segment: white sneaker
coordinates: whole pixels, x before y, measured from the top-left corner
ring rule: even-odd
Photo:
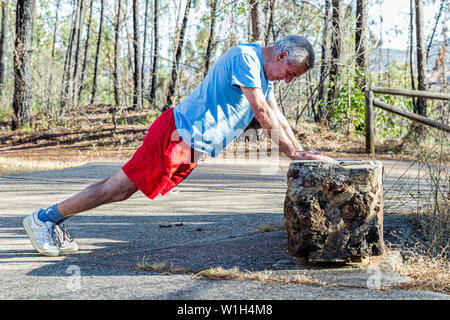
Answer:
[[[53,223],[47,221],[45,223],[38,219],[39,210],[26,217],[23,221],[23,225],[25,229],[34,248],[40,253],[47,256],[58,256],[61,251],[59,247],[55,242],[52,234],[53,232]]]
[[[54,224],[53,227],[53,234],[55,237],[55,239],[59,246],[61,253],[70,253],[77,252],[79,249],[79,245],[73,239],[63,224]]]

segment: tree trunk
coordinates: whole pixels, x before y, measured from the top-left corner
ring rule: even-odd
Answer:
[[[74,65],[73,78],[72,76],[73,82],[73,88],[71,96],[72,98],[72,104],[76,106],[76,93],[78,92],[79,82],[78,83],[79,77],[79,58],[81,35],[82,26],[84,22],[83,16],[84,12],[84,0],[79,0],[78,17],[77,25],[76,30],[76,38],[75,36],[76,41],[75,50]]]
[[[262,8],[264,20],[263,33],[264,45],[267,45],[267,40],[268,38],[267,33],[269,21],[269,13],[272,0],[264,0],[263,4],[263,8]]]
[[[88,21],[86,35],[86,39],[84,49],[84,55],[81,73],[80,85],[79,85],[77,97],[77,106],[80,102],[82,91],[85,85],[84,82],[85,75],[86,71],[87,59],[88,50],[90,35],[90,29],[92,18],[92,16],[93,0],[91,0],[90,3],[90,8]]]
[[[250,41],[253,42],[260,41],[262,37],[261,35],[260,14],[260,4],[259,0],[248,0],[251,7],[250,14],[251,28],[251,32]],[[244,131],[251,129],[257,130],[261,128],[260,123],[254,117],[250,122]],[[283,110],[284,115],[284,108],[280,100],[279,102]],[[259,136],[257,139],[259,140]]]
[[[357,0],[356,15],[357,20],[356,23],[355,44],[356,52],[356,64],[358,68],[357,73],[358,85],[364,92],[366,88],[366,83],[368,64],[368,0]]]
[[[383,53],[382,49],[383,43],[383,23],[382,8],[381,10],[382,5],[382,1],[378,1],[379,7],[379,34],[378,53],[378,77],[379,85],[383,84],[381,80],[382,74],[382,69]]]
[[[181,53],[183,45],[185,32],[189,14],[191,4],[191,0],[187,0],[186,5],[185,13],[184,15],[182,24],[177,43],[176,50],[175,58],[172,66],[171,81],[168,88],[168,92],[165,105],[163,109],[164,111],[170,108],[172,104],[172,97],[175,91],[176,85],[177,83],[179,62],[181,57]]]
[[[51,63],[54,63],[55,51],[56,39],[58,22],[59,20],[59,12],[61,1],[62,0],[57,0],[56,6],[56,10],[55,23],[53,33],[52,49],[51,58]],[[47,113],[51,113],[52,106],[50,100],[52,95],[52,91],[53,73],[51,72],[49,77],[48,86],[48,90],[47,109]]]
[[[214,41],[215,22],[216,18],[217,6],[217,2],[220,0],[212,0],[210,4],[211,6],[211,17],[210,32],[208,40],[206,52],[205,57],[205,68],[204,66],[205,72],[205,77],[208,72],[211,59],[212,49]]]
[[[1,7],[2,13],[1,17],[0,34],[0,99],[2,96],[3,88],[4,84],[5,62],[6,40],[6,34],[8,11],[8,0],[2,0],[1,3]]]
[[[133,42],[132,38],[133,32],[129,28],[128,22],[127,16],[128,18],[128,1],[125,1],[124,25],[125,29],[125,33],[127,38],[126,40],[128,55],[127,53],[128,63],[127,69],[132,75],[131,81],[133,81],[134,71],[134,63]],[[129,82],[127,76],[127,83],[126,87],[122,91],[122,93],[126,91],[124,104],[128,106],[128,105],[132,105],[133,101],[133,90],[134,84],[129,85],[130,81]],[[131,16],[133,9],[131,4]]]
[[[119,42],[120,24],[121,2],[121,0],[118,0],[118,5],[116,18],[114,28],[115,37],[114,46],[114,65],[113,76],[114,94],[115,104],[117,105],[121,105],[120,98],[120,84],[118,75],[118,71],[119,65],[118,66],[119,48]]]
[[[139,40],[139,32],[138,9],[138,0],[133,0],[133,35],[134,39],[133,43],[134,55],[134,72],[133,81],[134,85],[133,92],[133,109],[142,109],[141,101],[142,103],[141,96],[141,70],[140,61],[141,63]]]
[[[448,82],[447,84],[446,70],[446,66],[445,62],[446,56],[446,52],[448,52],[448,40],[446,32],[447,30],[443,27],[442,32],[443,39],[445,39],[440,51],[438,58],[436,62],[437,70],[440,63],[441,64],[442,70],[441,74],[442,80],[442,87],[444,92],[447,92],[447,88]],[[447,118],[448,116],[448,108],[447,110]],[[441,60],[441,62],[438,61]]]
[[[74,2],[73,8],[72,21],[71,26],[71,30],[69,36],[69,41],[66,52],[63,72],[61,93],[60,102],[60,111],[59,118],[63,118],[67,110],[67,106],[68,102],[72,100],[68,92],[72,92],[70,88],[72,80],[71,77],[72,58],[73,46],[74,41],[76,32],[76,27],[78,19],[78,6]]]
[[[413,0],[410,0],[410,33],[409,54],[410,61],[409,62],[410,68],[411,84],[411,88],[412,90],[416,90],[415,82],[414,65],[413,55],[414,41],[413,32],[414,34],[414,28],[413,19],[414,15],[413,4]],[[416,99],[412,96],[413,110],[416,114],[417,112],[417,106]]]
[[[330,74],[331,86],[328,98],[328,107],[330,108],[338,95],[337,86],[340,73],[340,69],[342,44],[342,24],[344,12],[344,5],[342,1],[336,0],[332,0],[332,32],[331,49],[331,53]]]
[[[423,24],[423,0],[415,0],[416,22],[416,32],[417,54],[418,80],[418,90],[426,90],[425,77],[426,76],[425,53],[424,33]],[[417,98],[417,112],[419,115],[426,116],[427,112],[426,107],[427,107],[425,98]]]
[[[30,64],[31,64],[32,45],[34,17],[34,0],[18,0],[16,10],[16,32],[14,58],[14,73],[15,77],[13,105],[12,130],[16,130],[25,124],[29,124],[31,119],[31,102],[32,90],[31,81],[32,81]]]
[[[268,4],[269,8],[269,17],[265,32],[265,43],[266,47],[269,43],[269,39],[271,31],[273,34],[273,28],[274,22],[273,24],[274,13],[276,9],[276,0],[270,0]]]
[[[261,34],[260,13],[260,4],[259,0],[249,0],[249,1],[251,8],[250,13],[252,30],[251,39],[252,42],[260,41],[261,39]]]
[[[150,89],[149,98],[151,104],[155,106],[156,100],[157,73],[158,51],[159,38],[158,31],[158,25],[159,7],[158,9],[159,4],[159,0],[154,0],[153,17],[153,28],[154,36],[153,59],[152,68]]]
[[[141,76],[141,106],[144,106],[143,99],[144,98],[145,78],[145,63],[147,52],[147,35],[148,15],[148,9],[150,0],[146,0],[145,3],[144,24],[143,46],[142,55]]]
[[[434,36],[440,19],[443,9],[445,2],[445,0],[441,0],[441,5],[439,10],[438,15],[436,19],[432,34],[429,41],[426,52],[426,59],[425,59],[427,62],[429,55],[429,51],[433,42]]]
[[[314,119],[317,121],[322,121],[324,118],[323,108],[324,106],[324,102],[326,98],[326,92],[325,88],[327,87],[328,79],[328,40],[329,26],[330,4],[330,0],[325,0],[325,9],[323,23],[322,46],[321,48],[322,50],[321,64],[319,86],[318,89],[318,98],[317,98],[319,102],[318,107],[318,119]]]
[[[93,82],[91,99],[90,104],[94,104],[96,92],[97,90],[97,84],[98,68],[101,45],[102,33],[103,26],[104,6],[104,0],[100,0],[101,4],[101,5],[99,28],[97,46],[96,53],[94,69],[94,75]]]

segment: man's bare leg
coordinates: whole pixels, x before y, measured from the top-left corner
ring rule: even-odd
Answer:
[[[122,169],[111,177],[91,185],[82,191],[67,199],[57,204],[57,207],[62,216],[67,217],[95,208],[101,205],[125,200],[132,196],[138,189],[135,185],[125,174]]]
[[[94,184],[75,195],[62,202],[52,206],[44,210],[41,209],[26,217],[23,221],[23,225],[35,249],[42,254],[50,256],[57,256],[61,253],[69,253],[78,251],[79,247],[77,243],[73,240],[66,229],[60,223],[70,216],[99,206],[103,204],[125,200],[135,193],[138,189],[124,173],[121,169],[114,176]]]

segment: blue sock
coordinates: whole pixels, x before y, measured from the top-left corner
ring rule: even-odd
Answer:
[[[41,209],[38,214],[38,218],[43,222],[45,222],[49,221],[54,223],[58,223],[66,219],[65,218],[65,217],[61,215],[61,214],[57,208],[57,207],[56,203],[55,205],[51,206],[44,210]]]

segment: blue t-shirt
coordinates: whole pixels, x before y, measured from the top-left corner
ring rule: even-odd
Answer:
[[[245,129],[253,118],[254,114],[250,105],[239,86],[261,88],[267,99],[272,89],[272,85],[264,76],[261,46],[260,42],[240,45],[231,48],[215,63],[202,82],[184,101],[174,108],[175,124],[179,134],[185,142],[189,144],[195,149],[206,153],[214,157],[221,153],[226,146],[237,138]]]

